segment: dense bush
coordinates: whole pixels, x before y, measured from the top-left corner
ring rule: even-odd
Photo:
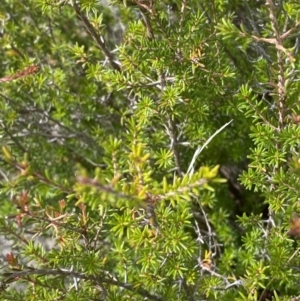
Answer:
[[[85,0],[3,0],[0,5],[1,30],[0,99],[0,133],[2,150],[0,164],[0,183],[1,207],[0,230],[3,256],[0,283],[0,300],[67,300],[72,301],[89,300],[299,300],[299,254],[300,220],[294,212],[300,211],[299,194],[300,156],[299,152],[300,122],[299,48],[300,6],[297,1],[157,0],[107,1]]]

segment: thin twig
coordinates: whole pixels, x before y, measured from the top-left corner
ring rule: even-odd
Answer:
[[[107,47],[106,43],[102,35],[99,34],[93,26],[88,19],[88,18],[83,12],[77,1],[73,1],[73,7],[77,15],[83,23],[87,31],[91,36],[105,56],[109,62],[113,69],[119,72],[121,71],[121,68],[120,63],[115,60],[112,54]]]
[[[94,283],[99,284],[105,283],[106,284],[115,286],[120,287],[125,289],[136,293],[150,300],[159,301],[165,300],[161,297],[150,293],[146,290],[137,286],[119,281],[113,278],[107,278],[96,276],[91,276],[86,274],[71,270],[53,269],[29,269],[27,270],[19,271],[15,272],[7,273],[1,275],[4,279],[4,284],[9,282],[9,280],[13,279],[17,279],[26,277],[30,275],[38,275],[47,276],[51,275],[56,276],[60,276],[76,278],[84,280],[88,280]]]
[[[16,139],[13,134],[11,134],[5,125],[1,122],[0,123],[0,124],[4,131],[16,145],[19,149],[21,151],[24,153],[28,152],[27,151],[24,146],[20,143],[19,139]]]
[[[265,124],[271,127],[274,131],[279,132],[279,128],[276,127],[269,122],[261,113],[257,108],[257,106],[252,104],[247,98],[246,100],[247,102],[259,117],[263,120]]]
[[[167,113],[167,121],[168,123],[167,128],[167,132],[169,135],[171,141],[170,146],[172,150],[174,157],[176,168],[179,175],[183,175],[182,171],[179,157],[178,146],[178,140],[176,134],[174,122],[171,117],[169,113]]]
[[[286,95],[285,90],[285,81],[286,83],[284,72],[284,65],[282,53],[283,49],[285,49],[282,44],[282,39],[281,35],[279,31],[278,25],[275,13],[275,9],[274,4],[272,0],[266,0],[267,5],[268,3],[269,9],[269,14],[273,31],[275,35],[275,43],[277,51],[277,64],[279,69],[278,76],[278,81],[277,86],[279,98],[278,109],[279,124],[279,128],[283,127],[284,118],[285,102]]]

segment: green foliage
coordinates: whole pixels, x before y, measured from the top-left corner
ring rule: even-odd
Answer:
[[[299,253],[300,221],[291,213],[299,211],[300,129],[299,82],[297,78],[299,66],[299,3],[284,0],[279,6],[274,0],[260,1],[143,1],[49,0],[5,0],[0,6],[1,29],[0,128],[1,145],[0,166],[0,192],[1,202],[0,233],[3,267],[0,273],[0,300],[70,300],[295,300],[299,299]]]

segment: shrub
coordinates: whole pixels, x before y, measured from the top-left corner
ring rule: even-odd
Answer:
[[[288,1],[185,1],[87,1],[5,0],[0,9],[3,28],[1,32],[0,129],[2,152],[0,165],[1,183],[0,189],[1,205],[0,232],[4,246],[0,290],[2,300],[272,300],[299,300],[299,250],[296,238],[300,236],[299,220],[295,212],[299,211],[299,82],[297,78],[299,66],[299,3]]]

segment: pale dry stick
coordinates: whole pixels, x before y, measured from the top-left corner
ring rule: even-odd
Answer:
[[[197,220],[195,220],[195,226],[194,228],[196,235],[197,233],[197,237],[196,241],[199,242],[200,246],[199,251],[198,262],[200,266],[202,255],[202,249],[201,245],[205,243],[202,236]]]
[[[180,48],[181,36],[183,27],[184,15],[187,3],[187,0],[183,0],[182,2],[180,14],[179,27],[178,33],[177,46],[177,51],[180,55],[181,51]]]
[[[300,25],[300,22],[297,22],[295,26],[284,33],[278,36],[280,40],[280,42],[278,42],[277,38],[268,38],[258,37],[254,35],[251,35],[251,38],[258,42],[264,42],[266,43],[275,45],[276,49],[280,52],[281,52],[285,53],[292,63],[295,59],[291,53],[282,45],[282,41],[288,37],[289,37],[291,33],[295,31]],[[241,32],[240,35],[240,36],[244,37],[248,36],[246,34]]]
[[[220,278],[225,282],[226,286],[230,285],[230,283],[227,277],[224,276],[214,271],[202,264],[201,260],[199,258],[198,260],[198,264],[201,269],[208,272],[213,276]]]
[[[260,229],[263,234],[264,241],[267,241],[269,234],[269,230],[268,225],[270,225],[273,221],[269,216],[269,219],[263,222],[267,223],[267,229],[265,229],[263,224],[260,222],[257,223],[258,228]],[[270,263],[271,259],[267,251],[267,249],[265,246],[260,252],[261,258],[263,259],[267,259]],[[275,226],[274,224],[273,226]]]
[[[149,14],[153,14],[154,12],[153,8],[154,2],[155,1],[151,0],[147,3],[144,3],[147,1],[139,0],[141,1],[136,1],[136,5],[148,12]]]
[[[6,182],[9,182],[9,180],[6,174],[0,169],[0,176],[3,180],[4,178]]]
[[[196,151],[195,152],[188,169],[186,173],[192,175],[194,172],[194,164],[197,158],[202,151],[211,141],[214,137],[218,134],[234,120],[232,120],[225,124],[219,129],[211,136],[210,136],[204,144],[204,145],[198,147]]]
[[[275,45],[276,49],[279,51],[285,53],[289,58],[291,62],[292,60],[292,63],[295,59],[292,55],[283,45],[279,44],[276,38],[267,38],[259,37],[252,35],[251,36],[255,41],[259,42],[263,42]],[[245,36],[244,34],[243,36]]]
[[[237,286],[244,285],[244,281],[240,279],[237,280],[231,283],[230,284],[229,278],[225,276],[220,274],[208,267],[202,262],[201,258],[198,258],[198,265],[201,269],[201,273],[205,271],[218,278],[222,279],[225,285],[225,287],[224,287],[221,285],[217,287],[213,288],[216,290],[226,290],[233,287]]]
[[[206,213],[201,205],[200,204],[200,209],[202,212],[203,217],[205,221],[208,232],[208,248],[211,253],[212,251],[212,239],[213,235],[211,227],[207,217]],[[215,255],[216,251],[216,249],[214,254],[212,252],[212,256],[213,255]]]
[[[207,242],[209,252],[211,253],[212,258],[216,255],[217,249],[220,245],[214,241],[214,245],[212,245],[212,238],[214,237],[214,233],[212,233],[212,230],[206,214],[206,213],[201,205],[200,204],[200,208],[202,212],[202,216],[206,224],[206,225],[208,232],[208,244]],[[201,259],[201,248],[200,250],[198,259],[199,267],[202,268],[202,271],[206,270],[210,272],[212,274],[216,272],[212,271],[210,267],[209,268],[204,265]],[[196,229],[195,229],[198,236],[197,241],[201,242],[200,243],[200,244],[204,243],[204,241],[201,234],[198,223],[196,222],[195,221],[196,227]],[[228,285],[228,280],[226,277],[219,275],[220,276],[225,278],[223,279],[227,279],[227,281],[226,285]],[[214,248],[214,253],[213,251]]]
[[[300,248],[297,248],[297,249],[288,260],[287,263],[288,263],[299,253],[300,249]]]
[[[268,38],[258,37],[254,35],[251,35],[252,38],[259,42],[265,42],[271,44],[275,44],[273,45],[278,46],[276,45],[278,42],[277,38]],[[295,26],[284,33],[280,35],[278,35],[280,39],[281,42],[285,39],[290,36],[291,33],[295,31],[299,26],[300,28],[300,21],[298,22],[297,22]],[[281,48],[284,46],[280,47],[279,46],[279,50],[283,50],[285,52],[286,52],[285,48],[284,50]],[[243,33],[240,33],[240,35],[245,36],[247,36]]]
[[[284,40],[286,38],[299,27],[300,27],[300,21],[298,22],[297,22],[295,26],[287,31],[281,35],[281,39]]]
[[[68,291],[72,291],[70,290],[75,289],[75,291],[78,291],[78,281],[81,279],[74,277],[73,278],[73,283],[68,290]],[[61,269],[64,271],[68,271],[72,272],[74,270],[73,266],[73,264],[69,270],[67,269]]]
[[[200,230],[199,225],[196,219],[195,221],[195,228],[194,228],[197,235],[197,237],[196,242],[197,240],[200,244],[204,244],[204,241]]]

